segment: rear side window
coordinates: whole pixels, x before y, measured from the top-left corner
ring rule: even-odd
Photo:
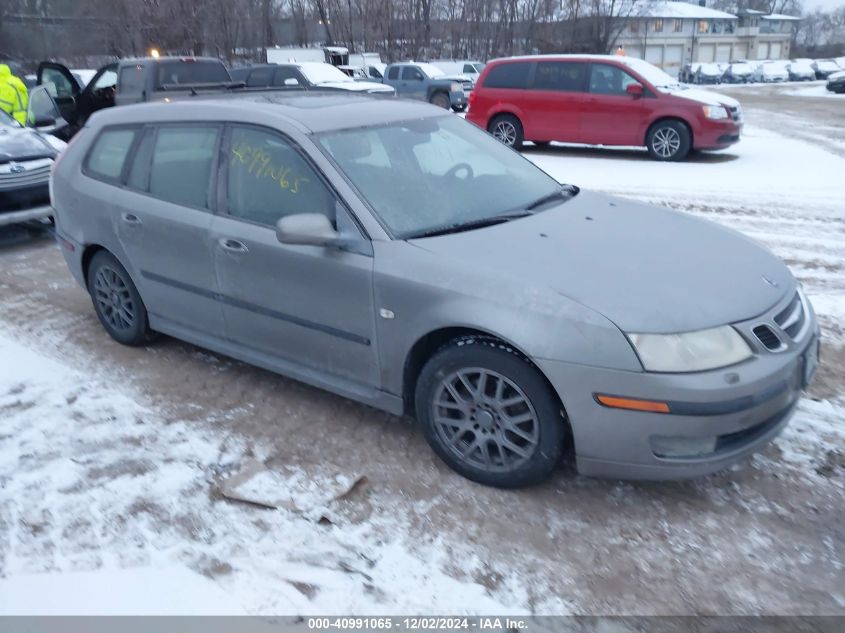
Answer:
[[[247,87],[261,87],[270,86],[273,72],[273,67],[266,67],[264,68],[258,68],[253,70],[247,81]]]
[[[388,79],[395,80],[399,78],[399,67],[391,67],[388,72]]]
[[[148,191],[152,152],[155,140],[155,129],[148,129],[137,148],[134,155],[127,182],[129,187],[143,191]]]
[[[141,94],[144,88],[144,67],[140,65],[135,65],[131,66],[125,66],[120,69],[119,74],[119,90],[121,94]]]
[[[548,62],[538,62],[535,72],[533,88],[539,90],[574,92],[580,92],[584,90],[587,64],[574,62],[562,62],[550,61]]]
[[[110,180],[118,181],[122,173],[124,164],[134,141],[137,130],[125,128],[121,129],[106,129],[101,132],[90,151],[87,160],[86,167],[88,172],[96,176]]]
[[[488,88],[498,88],[525,89],[527,86],[530,64],[525,62],[519,63],[504,63],[491,68],[487,76],[484,81],[483,87]]]
[[[195,60],[190,59],[175,61],[167,61],[159,64],[158,73],[158,86],[170,85],[177,86],[184,84],[201,83],[227,83],[231,80],[228,72],[222,62],[207,60]]]
[[[149,192],[160,199],[177,204],[198,208],[207,208],[208,204],[211,176],[217,144],[218,130],[217,126],[167,126],[159,129],[153,152],[149,183]]]

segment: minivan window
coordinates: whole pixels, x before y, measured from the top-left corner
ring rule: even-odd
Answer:
[[[255,68],[250,75],[246,83],[247,87],[264,87],[270,85],[273,72],[274,69],[271,67]]]
[[[526,62],[518,62],[514,63],[502,63],[491,68],[483,84],[485,88],[500,88],[523,89],[527,88],[527,83],[530,67],[530,63]]]
[[[616,66],[606,64],[594,63],[591,68],[590,85],[590,92],[595,94],[616,95],[625,95],[627,85],[640,83],[626,72]]]
[[[122,67],[119,72],[119,89],[122,94],[141,94],[144,89],[144,66],[135,64],[137,65],[126,66]]]
[[[191,207],[207,208],[211,173],[215,154],[218,132],[218,128],[211,126],[167,126],[159,129],[153,153],[149,190],[151,194],[163,200]]]
[[[95,175],[111,180],[116,180],[120,179],[125,161],[135,139],[136,129],[105,129],[98,137],[89,154],[86,165],[88,171]]]
[[[547,62],[538,62],[536,67],[533,88],[540,90],[575,92],[583,91],[585,81],[587,64],[576,62],[569,62],[549,61]]]
[[[301,213],[322,213],[335,222],[335,197],[310,165],[290,143],[276,133],[252,127],[234,126],[232,130],[228,163],[227,185],[228,211],[230,215],[264,225],[273,226],[284,216]]]

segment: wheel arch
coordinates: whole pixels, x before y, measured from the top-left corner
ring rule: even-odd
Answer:
[[[494,333],[473,327],[463,326],[440,327],[418,338],[407,353],[403,369],[402,394],[405,414],[414,417],[415,413],[415,394],[417,382],[424,366],[440,349],[451,342],[467,337],[476,337],[500,343],[510,349],[537,370],[560,408],[562,423],[566,426],[567,449],[571,449],[573,435],[568,415],[559,394],[541,368],[534,363],[517,345]]]
[[[665,115],[653,120],[647,127],[643,139],[643,145],[648,146],[648,137],[654,127],[660,123],[669,121],[678,122],[685,126],[690,136],[690,148],[694,148],[695,136],[693,128],[689,121],[682,116],[676,115]]]

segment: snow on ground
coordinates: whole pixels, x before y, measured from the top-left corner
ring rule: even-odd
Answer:
[[[845,159],[805,141],[791,138],[759,127],[745,126],[741,142],[720,152],[693,154],[688,161],[667,164],[653,161],[643,152],[556,145],[546,151],[530,150],[525,155],[557,179],[583,187],[673,207],[723,223],[764,243],[789,264],[797,278],[804,283],[830,340],[845,341],[845,266]]]
[[[823,84],[803,87],[797,87],[785,90],[784,93],[792,96],[803,97],[829,98],[845,100],[845,93],[835,93],[827,90],[824,83]]]
[[[167,424],[138,402],[133,391],[113,388],[106,377],[83,373],[16,342],[7,330],[0,329],[0,488],[0,535],[11,540],[0,545],[0,614],[98,613],[95,596],[109,596],[101,610],[110,613],[261,613],[286,614],[321,613],[521,613],[525,609],[501,604],[480,584],[459,581],[442,571],[445,547],[423,546],[415,553],[402,541],[402,517],[358,525],[316,521],[322,516],[331,517],[336,509],[327,504],[321,513],[305,516],[293,511],[260,509],[219,498],[214,483],[235,470],[247,449],[237,438],[229,438],[227,455],[220,452],[222,438],[179,422]],[[306,480],[304,506],[314,500],[313,486],[333,484],[335,473],[296,473],[293,467],[292,484]],[[259,496],[291,492],[289,486],[256,492]],[[472,555],[466,554],[459,567],[472,569]],[[148,591],[130,591],[149,582],[157,587]],[[509,595],[510,603],[519,605],[519,589]],[[288,483],[270,479],[275,486]]]

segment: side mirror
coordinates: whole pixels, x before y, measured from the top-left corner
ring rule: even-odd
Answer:
[[[286,244],[325,246],[339,239],[339,234],[332,225],[327,216],[319,213],[301,213],[283,217],[276,223],[276,235],[279,242]]]
[[[299,83],[297,79],[293,78],[288,78],[284,80],[284,85],[293,87],[295,86],[299,86]]]
[[[642,85],[638,83],[627,84],[626,93],[630,96],[637,98],[642,97],[644,89]]]

